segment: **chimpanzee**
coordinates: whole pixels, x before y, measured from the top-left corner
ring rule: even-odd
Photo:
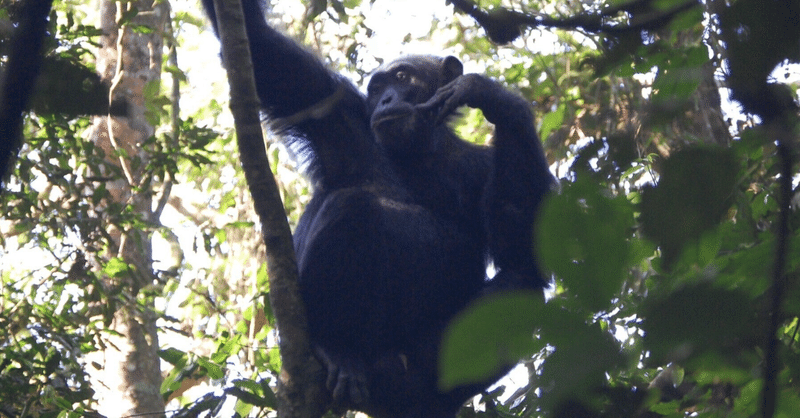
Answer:
[[[338,407],[363,411],[377,418],[452,417],[464,401],[493,383],[465,386],[444,393],[437,388],[437,363],[441,336],[449,321],[472,301],[491,290],[527,288],[541,290],[547,283],[533,256],[532,229],[536,210],[553,183],[534,125],[530,104],[483,75],[462,74],[462,63],[455,57],[409,56],[379,68],[371,77],[366,98],[347,80],[325,67],[318,59],[267,25],[258,0],[242,1],[259,96],[265,112],[304,159],[315,192],[294,233],[302,296],[308,313],[310,336],[320,359],[328,368],[328,386]],[[496,128],[491,147],[464,142],[447,127],[448,120],[460,106],[477,107]],[[215,18],[211,0],[202,0],[213,23]],[[492,280],[487,279],[487,264],[492,262],[497,272]]]

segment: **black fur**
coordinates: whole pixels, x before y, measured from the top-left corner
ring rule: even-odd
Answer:
[[[535,130],[531,109],[526,101],[479,74],[462,75],[462,64],[453,57],[416,56],[403,58],[379,69],[372,77],[366,98],[350,83],[266,24],[258,0],[244,0],[244,10],[255,70],[257,88],[265,113],[288,133],[291,141],[299,141],[311,160],[308,172],[315,193],[294,233],[301,289],[308,313],[310,335],[320,358],[329,368],[328,386],[338,407],[364,411],[378,418],[453,416],[463,402],[493,382],[463,387],[442,394],[437,388],[438,349],[442,332],[454,315],[479,296],[495,289],[514,288],[542,289],[546,284],[533,257],[532,230],[535,212],[553,182]],[[475,146],[458,138],[444,122],[463,105],[481,109],[496,129],[492,147]],[[487,259],[499,270],[493,281],[486,281]],[[203,0],[207,10],[214,16],[210,0]]]

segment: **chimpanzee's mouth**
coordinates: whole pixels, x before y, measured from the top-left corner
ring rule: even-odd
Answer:
[[[389,123],[399,120],[405,119],[409,117],[413,112],[405,109],[400,109],[396,110],[392,110],[380,113],[373,116],[371,124],[373,128]]]

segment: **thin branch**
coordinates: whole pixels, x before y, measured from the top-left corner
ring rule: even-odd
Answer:
[[[171,105],[171,140],[168,144],[171,152],[175,150],[179,147],[180,123],[180,77],[177,76],[178,64],[177,47],[174,30],[171,30],[169,34],[169,44],[168,65],[173,68],[172,76],[171,95],[170,101]],[[169,199],[174,181],[172,172],[166,169],[165,173],[164,184],[154,214],[154,219],[159,219]]]

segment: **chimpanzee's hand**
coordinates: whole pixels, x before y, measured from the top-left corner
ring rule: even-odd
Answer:
[[[514,97],[501,86],[487,77],[477,74],[465,74],[457,78],[443,87],[439,88],[436,92],[427,102],[417,105],[417,109],[424,113],[432,112],[438,124],[442,123],[446,118],[454,113],[457,108],[464,106],[481,109],[488,120],[493,123],[497,121],[496,116],[502,113],[504,107],[501,103],[508,103],[509,96]]]
[[[331,392],[334,402],[348,404],[351,402],[356,405],[366,403],[369,395],[367,387],[367,381],[364,363],[356,360],[346,360],[336,358],[320,347],[316,347],[315,351],[318,357],[328,369],[326,385]]]

